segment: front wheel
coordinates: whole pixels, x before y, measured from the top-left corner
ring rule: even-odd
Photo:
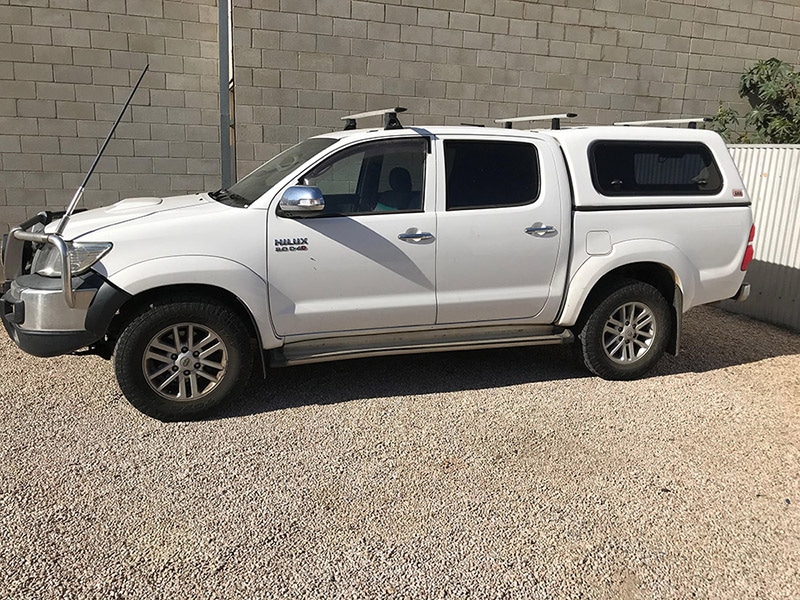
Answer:
[[[122,392],[131,404],[146,415],[165,421],[195,418],[205,413],[225,399],[235,396],[248,380],[252,364],[249,333],[237,314],[224,305],[196,298],[174,300],[154,302],[132,319],[117,341],[114,354],[114,368]]]
[[[670,309],[663,295],[651,285],[641,282],[622,282],[595,306],[578,330],[579,351],[584,365],[593,373],[605,379],[616,380],[628,380],[640,377],[650,370],[663,354],[672,331],[673,325]]]

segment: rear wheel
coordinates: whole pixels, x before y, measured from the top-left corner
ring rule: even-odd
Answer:
[[[128,401],[140,411],[152,417],[165,421],[195,418],[202,415],[221,402],[238,394],[247,382],[252,364],[249,335],[239,316],[225,305],[196,298],[188,298],[181,300],[155,302],[136,316],[123,331],[116,344],[114,355],[114,367],[120,387]]]
[[[584,364],[590,371],[603,378],[614,380],[628,380],[640,377],[650,370],[663,354],[673,326],[669,305],[661,293],[649,284],[633,281],[618,282],[594,308],[579,328],[578,335],[580,355]]]

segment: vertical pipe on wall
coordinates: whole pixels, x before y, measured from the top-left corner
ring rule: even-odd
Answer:
[[[228,188],[232,183],[231,136],[230,137],[231,120],[230,91],[230,7],[229,0],[218,0],[219,22],[218,26],[219,52],[219,95],[220,117],[220,150],[221,172],[221,188]]]

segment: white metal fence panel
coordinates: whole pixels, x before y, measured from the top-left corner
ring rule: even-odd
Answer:
[[[747,280],[752,284],[751,298],[743,304],[726,303],[726,308],[800,331],[800,145],[733,145],[729,148],[752,199],[756,227],[755,258],[748,272]]]

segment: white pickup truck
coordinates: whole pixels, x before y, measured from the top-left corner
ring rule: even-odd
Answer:
[[[254,362],[266,367],[389,354],[574,342],[579,357],[590,371],[607,379],[630,379],[644,375],[665,351],[677,354],[683,313],[697,305],[729,298],[745,299],[750,287],[742,282],[752,254],[753,222],[748,194],[722,139],[713,132],[691,128],[631,126],[559,127],[564,115],[549,115],[551,130],[513,130],[510,118],[503,127],[401,127],[395,109],[385,111],[385,128],[355,129],[355,119],[374,114],[351,115],[345,130],[314,137],[286,150],[227,189],[169,198],[131,198],[104,208],[64,215],[43,213],[10,231],[3,245],[2,319],[9,334],[23,350],[41,357],[83,350],[111,358],[124,396],[140,411],[163,420],[197,417],[243,389]]]

